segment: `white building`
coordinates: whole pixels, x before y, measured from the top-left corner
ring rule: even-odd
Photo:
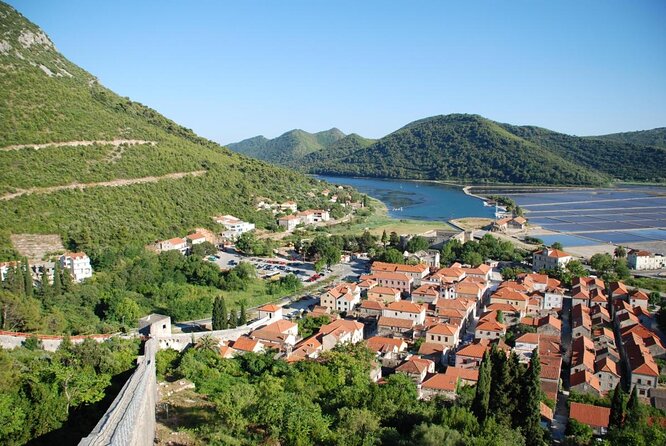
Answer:
[[[76,282],[82,282],[84,279],[92,277],[93,272],[89,257],[85,253],[81,252],[73,253],[69,252],[62,255],[59,259],[61,267],[68,269],[71,275]]]
[[[533,255],[533,270],[537,272],[543,270],[556,269],[559,267],[565,267],[567,263],[573,259],[571,255],[556,249],[545,248],[541,251],[535,252]]]
[[[223,236],[228,239],[233,240],[237,238],[242,234],[250,231],[255,229],[255,224],[243,221],[231,215],[222,215],[214,218],[216,222],[222,225],[227,229],[223,232]]]
[[[666,256],[660,254],[656,254],[642,250],[630,250],[627,256],[627,262],[630,269],[637,270],[652,270],[666,268]]]
[[[414,322],[414,324],[423,324],[426,316],[425,308],[415,303],[404,301],[399,301],[397,302],[391,302],[387,307],[382,310],[382,316],[385,317],[401,319],[406,319]]]
[[[287,216],[279,217],[278,222],[279,226],[285,227],[287,232],[291,232],[301,223],[301,219],[295,215],[285,215]]]
[[[297,203],[293,201],[287,201],[279,205],[281,211],[283,211],[283,212],[288,210],[294,213],[297,212]]]
[[[177,237],[171,239],[158,242],[158,248],[160,252],[176,250],[182,254],[186,254],[188,249],[187,241],[182,238]]]
[[[206,238],[203,234],[199,233],[194,233],[186,236],[186,238],[192,246],[193,245],[201,244],[205,242],[206,242]]]

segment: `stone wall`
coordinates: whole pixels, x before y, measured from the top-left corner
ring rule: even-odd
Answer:
[[[55,352],[63,340],[63,336],[37,335],[27,333],[4,331],[0,331],[0,347],[7,349],[13,349],[21,346],[25,340],[32,336],[36,336],[42,343],[43,350]],[[101,334],[96,335],[72,336],[70,339],[72,343],[76,344],[80,343],[89,338],[94,340],[97,342],[102,342],[110,338],[113,335]]]
[[[224,330],[210,331],[191,333],[180,333],[156,337],[159,343],[159,350],[170,348],[174,349],[178,351],[183,351],[189,345],[197,342],[202,336],[210,336],[215,339],[220,343],[231,340],[235,340],[241,336],[249,333],[257,328],[267,324],[270,320],[267,316],[252,322],[247,325],[231,329]]]
[[[158,348],[158,343],[156,339],[149,339],[144,345],[144,356],[138,357],[138,366],[117,397],[90,434],[81,440],[78,446],[99,446],[103,445],[118,446],[148,446],[154,443],[156,421],[155,420],[155,406],[157,398],[155,363],[155,355]]]

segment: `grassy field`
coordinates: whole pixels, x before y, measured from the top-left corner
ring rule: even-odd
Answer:
[[[363,217],[357,217],[351,222],[331,227],[330,232],[334,234],[352,233],[357,234],[369,230],[372,234],[381,236],[384,230],[389,234],[393,232],[400,234],[418,234],[435,229],[442,229],[453,230],[454,228],[444,221],[428,221],[404,219],[396,219],[389,216],[386,206],[381,202],[376,200],[372,200],[372,204],[374,211],[371,215]]]

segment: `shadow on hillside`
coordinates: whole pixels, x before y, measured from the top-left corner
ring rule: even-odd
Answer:
[[[109,388],[105,397],[97,403],[80,407],[71,411],[69,417],[62,427],[34,439],[26,444],[30,446],[49,446],[56,445],[60,446],[77,445],[81,439],[89,434],[109,407],[126,382],[135,370],[131,369],[113,377]]]

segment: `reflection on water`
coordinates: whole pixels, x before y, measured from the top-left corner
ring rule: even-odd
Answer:
[[[316,177],[340,185],[349,185],[364,193],[383,202],[388,207],[390,216],[397,218],[423,220],[446,220],[464,217],[483,217],[492,218],[495,208],[485,207],[481,200],[467,195],[458,187],[443,185],[432,183],[396,180],[323,176]]]

